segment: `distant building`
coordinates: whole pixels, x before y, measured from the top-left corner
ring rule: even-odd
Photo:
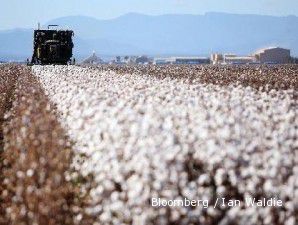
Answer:
[[[152,63],[152,61],[149,57],[144,55],[142,56],[127,56],[129,55],[122,57],[118,56],[113,60],[110,61],[111,64],[147,64]]]
[[[84,64],[98,64],[103,63],[103,60],[100,58],[96,56],[95,52],[93,52],[93,54],[82,62]]]
[[[210,59],[206,57],[174,57],[174,61],[173,59],[174,64],[210,64]]]
[[[153,60],[153,64],[157,65],[161,65],[172,64],[172,61],[171,63],[170,58],[154,58]]]
[[[258,50],[254,55],[257,61],[261,63],[268,63],[285,64],[290,62],[291,58],[290,53],[290,51],[291,50],[278,47],[273,47],[269,48],[266,48]]]
[[[171,57],[167,58],[154,58],[153,64],[161,65],[164,64],[184,64],[192,65],[193,64],[208,64],[210,63],[210,59],[206,57]]]
[[[224,63],[227,64],[249,64],[254,62],[255,60],[256,59],[252,56],[238,56],[232,55],[234,56],[228,55],[224,57]]]
[[[231,53],[225,53],[224,56],[224,58],[229,57],[237,57],[237,54]]]
[[[222,64],[224,59],[223,54],[217,53],[213,53],[215,54],[211,54],[210,61],[211,59],[212,64],[216,65],[217,64]]]
[[[267,48],[261,49],[252,55],[246,56],[238,56],[235,54],[222,54],[216,53],[211,55],[211,60],[212,64],[261,64],[272,63],[277,64],[294,63],[295,61],[290,55],[290,50],[282,48],[276,47],[270,47],[272,48]]]
[[[226,54],[220,54],[216,53],[211,55],[211,60],[212,64],[216,65],[221,64],[249,64],[255,62],[255,58],[252,56],[238,56],[235,54],[230,54],[232,53]]]

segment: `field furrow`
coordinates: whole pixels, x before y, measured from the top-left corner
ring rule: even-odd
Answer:
[[[6,66],[0,65],[0,192],[1,194],[4,190],[3,182],[4,178],[2,171],[3,171],[3,161],[4,163],[3,153],[4,141],[3,143],[4,136],[3,136],[5,117],[5,113],[10,109],[12,96],[14,92],[14,88],[17,78],[20,73],[20,69],[18,67],[14,66]],[[3,205],[3,200],[4,199],[0,198],[0,215],[3,215],[5,212],[5,208]],[[6,220],[2,217],[0,217],[0,224],[5,224]]]
[[[71,145],[65,133],[64,129],[60,126],[53,108],[40,85],[36,79],[30,72],[30,68],[19,66],[12,68],[5,67],[4,71],[8,69],[13,71],[7,78],[1,74],[0,79],[14,80],[15,86],[11,100],[11,107],[6,113],[5,118],[5,122],[2,127],[4,132],[4,149],[1,149],[1,184],[1,190],[0,194],[1,206],[0,224],[67,224],[91,224],[90,219],[92,218],[86,216],[82,209],[87,202],[88,194],[88,188],[77,172],[71,165],[73,161],[73,153]],[[84,185],[86,188],[84,193],[82,190]]]

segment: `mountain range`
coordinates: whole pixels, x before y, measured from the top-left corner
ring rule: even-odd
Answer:
[[[298,56],[298,17],[292,16],[278,17],[274,16],[248,15],[221,13],[207,13],[203,15],[170,15],[152,16],[134,13],[130,13],[114,19],[102,20],[84,16],[71,16],[59,18],[50,21],[43,26],[45,27],[49,24],[58,24],[63,28],[71,29],[75,31],[75,46],[74,53],[78,58],[90,55],[94,50],[99,55],[138,55],[142,54],[153,55],[208,55],[212,52],[223,52],[236,53],[242,55],[251,53],[260,48],[270,46],[278,46],[291,49],[293,55]],[[30,57],[32,50],[32,43],[33,29],[13,29],[0,31],[0,59],[7,59],[11,58],[16,59]]]

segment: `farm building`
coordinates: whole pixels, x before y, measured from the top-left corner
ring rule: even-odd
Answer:
[[[246,64],[253,63],[254,61],[254,57],[250,56],[225,56],[224,59],[224,63],[227,64]]]
[[[210,59],[206,57],[174,57],[173,59],[173,63],[176,64],[208,64],[210,63]]]
[[[278,47],[270,47],[272,48],[267,48],[261,49],[254,54],[257,61],[261,63],[271,63],[282,64],[289,63],[291,58],[290,53],[290,51],[291,50]]]
[[[222,64],[223,62],[223,58],[224,60],[223,54],[217,53],[211,54],[211,57],[210,57],[212,64],[216,65],[217,64]]]
[[[219,64],[249,64],[254,62],[255,61],[255,57],[251,56],[238,56],[235,54],[219,54],[215,53],[217,54],[212,54],[211,57],[212,64],[216,65]]]
[[[167,58],[155,58],[153,63],[156,64],[208,64],[210,63],[210,59],[206,57],[171,57]]]
[[[161,65],[172,64],[173,63],[170,58],[154,58],[153,63],[153,64],[157,65]]]

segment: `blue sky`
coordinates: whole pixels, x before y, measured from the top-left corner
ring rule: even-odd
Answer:
[[[104,19],[113,18],[129,12],[135,12],[154,15],[173,13],[186,14],[203,14],[206,12],[214,11],[218,12],[243,13],[284,16],[287,15],[298,15],[298,0],[0,0],[0,29],[7,29],[19,27],[35,27],[38,21],[44,23],[51,19],[63,16],[74,15],[84,15]]]

